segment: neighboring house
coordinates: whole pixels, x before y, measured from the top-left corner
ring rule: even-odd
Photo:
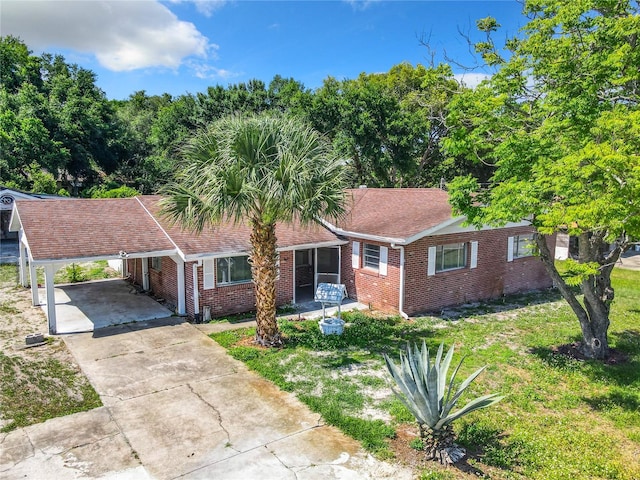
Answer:
[[[279,279],[276,284],[278,305],[310,301],[319,282],[345,283],[350,297],[375,308],[407,315],[439,310],[443,307],[552,286],[540,260],[531,254],[532,227],[525,222],[480,230],[463,226],[464,217],[453,217],[447,193],[438,189],[362,189],[348,190],[348,215],[334,225],[328,222],[323,226],[302,226],[298,224],[278,224]],[[17,201],[11,223],[11,230],[21,230],[21,277],[23,285],[35,283],[35,267],[27,275],[27,258],[31,267],[44,265],[48,304],[53,305],[53,275],[56,269],[67,263],[98,259],[123,260],[125,273],[132,281],[173,305],[177,313],[193,317],[207,313],[216,316],[253,310],[255,300],[248,259],[249,245],[249,226],[224,224],[197,234],[184,230],[161,216],[157,196],[141,196],[136,198],[63,201]],[[55,308],[48,308],[51,332],[55,332]],[[38,301],[36,289],[33,295],[35,305]]]

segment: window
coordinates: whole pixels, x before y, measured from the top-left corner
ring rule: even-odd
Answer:
[[[151,268],[157,271],[161,271],[161,263],[162,257],[151,257]]]
[[[536,250],[536,246],[533,238],[533,234],[528,234],[526,235],[519,235],[513,237],[513,245],[512,250],[513,258],[518,258],[530,256],[534,255]]]
[[[462,268],[466,267],[467,253],[467,243],[453,243],[455,244],[440,245],[436,247],[436,264],[435,271],[438,272]]]
[[[363,252],[363,267],[371,268],[377,271],[379,269],[380,259],[380,248],[378,245],[366,244],[365,242]]]
[[[236,257],[216,258],[216,275],[217,284],[226,284],[247,282],[251,281],[251,268],[248,260],[248,256],[238,256]]]

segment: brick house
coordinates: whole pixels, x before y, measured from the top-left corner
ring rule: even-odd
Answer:
[[[454,217],[445,191],[438,189],[375,189],[363,188],[349,191],[352,201],[350,213],[335,225],[327,224],[328,228],[349,242],[343,246],[342,265],[343,278],[350,297],[381,310],[399,312],[405,316],[430,311],[437,311],[445,307],[525,291],[552,287],[552,282],[539,259],[531,249],[533,229],[528,222],[512,223],[499,228],[484,227],[480,230],[464,225],[465,216]],[[556,241],[553,236],[549,240],[551,252]]]
[[[453,217],[446,192],[438,189],[362,189],[348,190],[349,212],[340,222],[304,227],[298,224],[277,224],[280,277],[277,282],[277,301],[278,305],[311,301],[317,282],[345,283],[350,298],[379,309],[408,316],[449,306],[529,290],[546,288],[552,285],[540,261],[529,248],[533,230],[527,222],[479,230],[463,225],[464,217]],[[248,226],[227,224],[207,229],[197,235],[169,222],[160,215],[158,195],[121,199],[17,201],[11,219],[11,230],[20,231],[21,279],[24,286],[35,284],[35,266],[44,265],[50,330],[55,333],[55,302],[53,296],[53,273],[67,263],[99,259],[122,260],[124,274],[133,282],[173,305],[178,314],[194,317],[208,312],[212,317],[252,310],[256,302],[247,261],[250,247]],[[39,301],[35,287],[34,305]]]

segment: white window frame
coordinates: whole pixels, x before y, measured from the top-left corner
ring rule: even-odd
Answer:
[[[536,256],[536,248],[534,238],[534,234],[524,234],[513,236],[508,238],[508,261],[510,262],[515,259]],[[531,246],[528,249],[527,246]]]
[[[378,272],[380,264],[381,248],[379,245],[364,243],[363,248],[363,268],[367,268]],[[370,250],[374,249],[375,253]]]
[[[159,272],[163,269],[161,268],[162,264],[162,257],[156,257],[158,256],[154,257],[151,257],[151,260],[150,265],[152,269]]]
[[[478,241],[472,241],[470,242],[457,242],[430,246],[428,250],[427,275],[432,276],[438,273],[442,273],[456,270],[460,270],[468,268],[472,269],[477,267]],[[445,248],[451,250],[454,245],[458,251],[462,246],[462,263],[455,267],[443,268]]]
[[[251,276],[247,279],[240,280],[234,281],[218,281],[218,271],[220,267],[218,262],[221,260],[226,260],[229,268],[230,268],[230,263],[235,259],[242,258],[246,258],[248,261],[248,255],[236,255],[238,256],[220,257],[215,259],[216,283],[219,286],[223,286],[240,284],[253,282]],[[230,276],[230,269],[228,272],[228,276]]]

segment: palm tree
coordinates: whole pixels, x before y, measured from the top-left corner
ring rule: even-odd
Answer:
[[[344,213],[344,169],[341,162],[335,157],[329,143],[318,133],[299,120],[278,115],[262,114],[254,116],[234,116],[221,119],[189,140],[180,152],[183,162],[174,182],[165,189],[166,196],[163,202],[163,210],[168,217],[188,229],[201,232],[206,225],[214,226],[228,220],[236,224],[247,222],[251,228],[251,249],[249,257],[256,296],[256,343],[267,346],[277,346],[283,344],[276,320],[276,293],[275,284],[278,274],[276,223],[297,221],[303,224],[319,221],[319,217],[337,218]]]

